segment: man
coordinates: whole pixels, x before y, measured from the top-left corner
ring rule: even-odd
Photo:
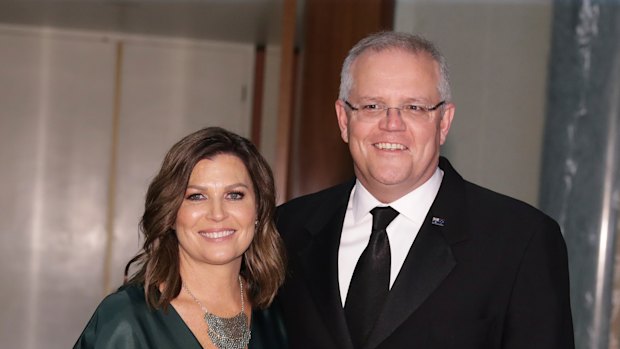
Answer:
[[[451,102],[446,63],[433,44],[417,36],[402,33],[382,32],[363,39],[349,52],[342,69],[340,94],[335,106],[342,138],[348,144],[354,163],[355,180],[289,202],[279,207],[277,224],[289,251],[288,277],[278,296],[289,338],[291,348],[349,349],[394,348],[476,348],[569,349],[574,347],[570,306],[566,248],[558,226],[552,219],[529,205],[466,182],[439,153],[448,133],[456,109]]]

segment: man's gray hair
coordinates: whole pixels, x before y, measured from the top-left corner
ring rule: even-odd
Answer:
[[[407,33],[388,31],[382,31],[366,37],[358,42],[349,52],[343,64],[341,72],[341,78],[339,94],[339,99],[346,101],[353,86],[353,78],[351,72],[351,67],[357,58],[363,53],[368,50],[378,52],[390,49],[399,49],[416,54],[424,52],[430,55],[439,65],[440,77],[437,88],[442,100],[449,102],[451,99],[451,93],[449,81],[449,73],[447,63],[445,58],[433,43],[421,36]]]

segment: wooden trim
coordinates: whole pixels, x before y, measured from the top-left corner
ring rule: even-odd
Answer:
[[[298,152],[296,149],[298,145],[295,144],[297,138],[299,138],[299,130],[295,130],[296,121],[294,116],[292,118],[290,126],[292,135],[289,139],[289,156],[287,160],[287,171],[286,196],[282,197],[285,202],[292,198],[291,196],[294,191],[292,178],[296,176],[294,167],[292,166],[296,163],[294,158]],[[300,104],[298,92],[299,77],[300,51],[296,48],[293,55],[293,71],[290,103],[294,106],[293,108],[292,115],[298,115],[299,111],[297,108]]]
[[[260,149],[262,125],[262,112],[264,93],[265,70],[266,50],[264,46],[257,46],[255,52],[254,79],[254,86],[253,90],[254,92],[252,106],[251,134],[250,138],[255,145]]]
[[[275,168],[274,175],[276,183],[277,203],[282,203],[288,196],[287,188],[288,184],[288,175],[291,134],[292,116],[293,104],[292,106],[293,90],[294,62],[294,46],[296,18],[296,0],[284,0],[283,5],[282,22],[281,29],[282,33],[281,46],[281,53],[278,113],[278,120],[276,150]]]
[[[339,1],[319,0],[306,0],[304,14],[303,68],[301,73],[303,81],[299,100],[300,106],[294,129],[299,131],[291,148],[294,152],[291,157],[288,199],[317,191],[332,185],[345,181],[353,176],[353,166],[348,148],[341,138],[336,119],[334,104],[338,96],[341,65],[350,48],[362,38],[374,32],[392,29],[394,13],[394,0],[343,0]]]
[[[381,9],[380,28],[386,30],[392,30],[394,26],[395,8],[395,0],[381,0],[381,6],[380,4]]]

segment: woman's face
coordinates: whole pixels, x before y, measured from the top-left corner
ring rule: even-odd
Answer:
[[[240,265],[243,253],[247,250],[253,238],[257,216],[256,211],[256,200],[254,188],[248,172],[243,162],[236,156],[229,154],[221,154],[209,159],[203,159],[196,164],[191,173],[183,201],[177,213],[175,228],[180,247],[180,256],[182,263],[220,265],[224,265],[232,263]]]

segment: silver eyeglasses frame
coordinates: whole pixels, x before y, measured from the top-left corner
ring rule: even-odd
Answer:
[[[390,109],[397,109],[400,115],[410,115],[417,116],[427,114],[438,109],[447,103],[444,99],[433,106],[425,106],[413,104],[404,104],[400,106],[393,107],[382,104],[376,103],[358,106],[358,107],[353,106],[349,101],[343,100],[346,106],[353,111],[357,111],[364,115],[373,117],[387,115]]]

